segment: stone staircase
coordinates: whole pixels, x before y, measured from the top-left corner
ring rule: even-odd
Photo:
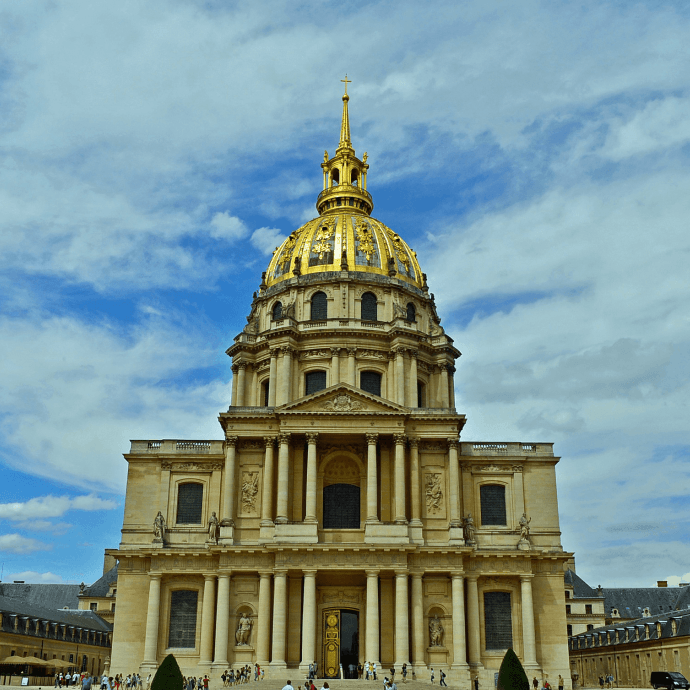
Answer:
[[[290,669],[285,672],[283,679],[266,677],[264,681],[253,682],[253,680],[243,685],[231,686],[240,690],[282,690],[289,678],[295,690],[303,690],[305,681],[297,669]],[[383,690],[383,676],[379,676],[378,681],[327,679],[320,678],[313,681],[317,690],[322,690],[324,682],[328,683],[330,690]],[[396,673],[396,684],[399,690],[438,690],[438,671],[434,685],[427,680],[411,680],[409,676],[406,683],[398,682]],[[219,690],[223,687],[219,674],[211,677],[210,690]],[[462,686],[452,684],[451,672],[446,671],[448,675],[445,680],[449,688],[459,688]],[[463,690],[470,690],[463,686]]]

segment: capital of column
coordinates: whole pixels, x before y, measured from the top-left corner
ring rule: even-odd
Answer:
[[[448,446],[449,450],[452,449],[458,450],[458,444],[459,442],[457,438],[453,437],[447,439]]]
[[[405,353],[408,349],[404,347],[398,347],[394,349],[396,356],[399,356],[404,357]]]
[[[204,580],[207,581],[214,580],[217,576],[217,574],[215,573],[203,573]]]
[[[277,358],[279,351],[280,348],[276,348],[270,348],[269,353],[271,358]]]
[[[287,445],[290,443],[291,433],[289,432],[281,432],[278,437],[279,439],[279,443],[282,445]]]
[[[265,446],[266,448],[274,446],[276,441],[276,437],[272,436],[265,436],[264,439]]]
[[[149,576],[151,580],[161,580],[162,578],[162,573],[149,573]]]
[[[418,350],[414,349],[409,349],[408,352],[410,357],[416,359],[418,356]]]
[[[237,364],[237,368],[245,370],[247,368],[248,364],[248,362],[244,361],[242,361]]]
[[[387,354],[387,358],[390,360],[394,360],[396,356],[396,354],[395,350],[390,350]]]
[[[233,374],[233,375],[237,375],[239,369],[239,365],[237,364],[232,364],[231,366],[231,370]]]
[[[465,576],[465,572],[460,572],[454,571],[450,573],[451,577],[451,580],[462,580]]]
[[[302,572],[304,577],[315,578],[317,574],[318,571],[315,569],[303,569]]]
[[[306,435],[307,443],[310,445],[316,445],[318,441],[319,433],[317,432],[308,432],[304,435]]]
[[[367,440],[367,444],[370,445],[374,445],[377,443],[379,435],[378,433],[370,432],[365,434]]]
[[[332,357],[338,357],[340,354],[341,347],[331,347],[330,350]]]
[[[277,569],[273,571],[273,574],[275,578],[281,577],[282,578],[286,578],[287,576],[288,571],[285,567],[285,569]]]
[[[394,571],[396,578],[404,578],[408,577],[410,573],[407,569],[396,569]]]
[[[357,348],[355,347],[353,348],[347,348],[347,352],[349,357],[355,357],[357,352]]]
[[[364,571],[366,572],[365,573],[368,578],[378,578],[380,571],[379,569],[368,569]]]
[[[417,448],[419,447],[420,439],[415,437],[411,438],[409,438],[409,444],[411,448]]]
[[[394,434],[394,441],[395,445],[405,445],[407,440],[407,438],[405,434]]]
[[[520,581],[523,582],[531,582],[531,580],[534,576],[535,575],[531,573],[529,574],[520,574]]]
[[[274,573],[273,572],[272,570],[262,570],[258,571],[260,578],[264,579],[272,577]]]
[[[478,580],[480,576],[476,574],[468,574],[464,577],[470,582],[472,582],[476,583]]]
[[[238,442],[238,436],[234,435],[226,435],[226,445],[236,447]]]
[[[293,350],[294,349],[289,346],[283,346],[280,348],[283,354],[283,356],[289,356],[292,354]]]

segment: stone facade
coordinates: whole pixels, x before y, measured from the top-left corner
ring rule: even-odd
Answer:
[[[333,158],[324,157],[324,188],[317,203],[320,216],[293,233],[274,254],[252,303],[246,327],[226,353],[233,359],[232,405],[219,415],[223,441],[141,440],[131,444],[122,543],[111,553],[119,562],[112,672],[153,669],[167,653],[174,652],[184,672],[219,672],[227,667],[259,662],[270,675],[317,661],[320,676],[347,675],[349,664],[371,661],[388,668],[410,664],[419,676],[432,666],[450,668],[452,684],[467,687],[475,676],[487,688],[508,647],[513,647],[530,674],[569,675],[563,588],[564,565],[571,556],[561,548],[553,448],[549,443],[470,443],[458,441],[466,417],[455,410],[453,375],[458,352],[444,331],[415,254],[397,234],[369,215],[374,203],[366,188],[366,156],[357,158],[350,142],[346,94],[340,143]]]

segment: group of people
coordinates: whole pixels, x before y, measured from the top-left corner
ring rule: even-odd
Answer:
[[[84,672],[80,674],[75,671],[71,674],[68,672],[63,674],[62,672],[55,674],[55,687],[64,687],[76,685],[81,685],[83,678],[89,675]]]
[[[563,677],[559,673],[558,680],[558,690],[563,690],[564,686],[564,681]],[[539,682],[535,675],[532,681],[532,685],[534,690],[538,690],[539,686]],[[544,680],[543,685],[543,690],[552,690],[552,687],[548,680]]]
[[[447,687],[445,680],[447,676],[443,669],[439,669],[439,686]],[[430,670],[430,681],[433,686],[435,677],[435,672],[433,666]]]
[[[144,690],[144,682],[138,673],[131,673],[126,676],[117,673],[114,677],[105,675],[101,676],[100,686],[100,690]],[[146,690],[150,687],[151,679],[151,674],[149,674],[146,681]],[[82,684],[82,690],[89,690],[89,688],[85,688]]]
[[[599,676],[599,684],[602,689],[605,685],[607,689],[608,688],[612,688],[614,683],[614,676],[610,673],[603,676]]]
[[[206,674],[202,677],[200,676],[197,678],[193,676],[187,677],[183,677],[183,688],[186,690],[208,690],[210,680]]]
[[[252,674],[252,666],[248,664],[238,669],[231,669],[227,670],[220,676],[223,683],[223,687],[227,687],[233,685],[247,683],[250,681]],[[264,670],[258,663],[254,663],[254,681],[263,680],[264,678]]]

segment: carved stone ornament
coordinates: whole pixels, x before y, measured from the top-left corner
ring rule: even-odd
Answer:
[[[425,490],[427,514],[431,515],[439,513],[442,507],[443,493],[441,487],[441,473],[427,473],[425,476]]]
[[[319,446],[319,450],[320,458],[322,459],[334,451],[346,451],[351,453],[363,460],[365,451],[365,447],[361,445],[349,444],[343,444],[339,445],[331,445]]]
[[[329,400],[321,404],[321,408],[330,411],[342,412],[357,411],[366,409],[365,405],[359,401],[354,399],[349,394],[340,394]]]
[[[422,442],[420,447],[422,451],[440,451],[445,452],[447,449],[447,443],[438,442],[434,441],[425,441],[427,442]]]
[[[206,472],[223,469],[223,463],[207,463],[185,462],[178,463],[164,462],[161,465],[161,469],[166,470],[191,472],[195,471]]]
[[[376,359],[383,360],[387,358],[387,354],[384,352],[376,350],[359,350],[358,355],[360,359]]]
[[[512,473],[512,468],[506,465],[502,466],[494,465],[473,465],[473,472],[493,472]]]
[[[325,350],[315,349],[306,351],[300,353],[299,357],[301,360],[313,358],[322,359],[329,359],[333,356],[330,350]]]
[[[241,510],[243,514],[252,514],[256,512],[256,499],[258,492],[259,473],[256,471],[252,472],[243,472],[241,488]]]
[[[257,449],[263,449],[266,445],[260,440],[256,439],[252,439],[248,440],[245,440],[241,442],[240,448],[244,450]]]

